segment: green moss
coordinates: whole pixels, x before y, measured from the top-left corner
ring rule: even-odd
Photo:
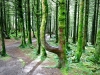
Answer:
[[[26,48],[27,45],[26,44],[22,44],[18,47],[22,48]]]
[[[0,60],[2,60],[6,61],[12,58],[8,55],[7,55],[4,57],[0,56]]]
[[[20,63],[21,61],[23,68],[25,65],[25,61],[23,59],[19,59]]]
[[[68,73],[66,69],[67,68],[61,68],[60,70],[63,75],[68,75]]]

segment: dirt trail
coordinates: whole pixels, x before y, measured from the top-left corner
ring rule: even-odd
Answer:
[[[30,57],[26,56],[20,49],[19,47],[20,43],[20,41],[10,40],[5,40],[6,44],[7,55],[8,53],[12,58],[8,61],[6,61],[0,60],[0,64],[2,64],[2,66],[0,68],[0,75],[62,75],[58,69],[54,68],[48,68],[44,66],[54,66],[56,63],[54,61],[50,61],[51,60],[53,60],[49,58],[49,61],[48,58],[47,57],[44,61],[41,61],[39,57],[32,61]],[[22,61],[19,59],[22,59],[26,64],[27,65],[23,66]],[[34,42],[36,42],[36,40],[31,41]],[[48,57],[49,57],[50,52],[49,54],[48,52]]]

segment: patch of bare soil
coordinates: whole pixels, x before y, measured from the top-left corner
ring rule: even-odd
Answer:
[[[0,60],[0,64],[3,64],[1,68],[0,69],[0,75],[62,75],[60,71],[58,70],[60,69],[54,68],[50,68],[51,66],[55,66],[56,65],[56,61],[55,63],[53,56],[52,58],[52,53],[51,56],[49,52],[48,54],[48,58],[45,59],[45,61],[41,62],[42,61],[38,62],[34,62],[35,66],[32,67],[32,71],[31,69],[28,74],[23,73],[23,68],[28,65],[33,61],[35,60],[33,60],[28,56],[27,55],[24,50],[23,52],[19,47],[20,43],[20,41],[12,39],[6,39],[5,41],[7,53],[9,55],[12,57],[9,61],[6,61]],[[25,62],[25,66],[24,67],[22,65],[22,61],[19,60],[21,59]],[[36,42],[37,41],[33,40],[35,46],[36,48]],[[48,68],[45,66],[50,66]],[[0,43],[0,47],[1,49],[1,45]],[[1,71],[4,70],[6,71]],[[7,64],[8,63],[10,64]]]
[[[22,52],[19,47],[20,43],[20,41],[19,40],[9,39],[5,39],[5,42],[7,54],[11,56],[11,57],[16,59],[20,59],[24,60],[24,61],[26,64],[32,61],[30,58],[31,57],[26,56],[25,53]],[[0,47],[1,47],[1,46],[0,45]]]

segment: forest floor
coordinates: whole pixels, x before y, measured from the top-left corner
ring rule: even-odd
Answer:
[[[35,55],[35,52],[37,52],[33,50],[37,50],[36,49],[28,47],[27,47],[24,49],[19,47],[20,45],[20,41],[18,40],[11,39],[7,39],[5,40],[7,55],[6,57],[1,57],[0,55],[0,75],[62,75],[59,69],[50,67],[53,66],[55,66],[56,62],[55,63],[54,57],[51,56],[55,54],[48,53],[48,54],[47,58],[43,61],[40,60],[40,57]],[[36,39],[33,39],[33,43],[35,47],[36,45]],[[1,48],[1,43],[0,45],[0,50]]]
[[[20,40],[10,39],[6,39],[5,41],[7,53],[7,57],[1,57],[0,55],[0,75],[63,75],[60,71],[59,69],[53,67],[56,65],[57,65],[57,61],[58,59],[56,55],[52,53],[48,52],[47,51],[48,55],[47,58],[43,61],[40,60],[40,56],[36,56],[36,49],[37,51],[36,44],[36,39],[33,39],[33,46],[27,46],[26,48],[22,48],[18,47],[20,46]],[[66,75],[100,75],[100,64],[95,64],[92,62],[88,60],[88,59],[92,57],[94,49],[93,46],[89,45],[86,47],[86,51],[82,54],[81,61],[78,63],[73,63],[72,61],[74,57],[75,51],[77,47],[76,45],[71,43],[70,45],[69,43],[69,45],[71,49],[67,52],[68,54],[68,61],[69,69]],[[47,41],[54,46],[56,46],[58,45],[52,42],[54,42],[54,38],[50,39]],[[1,43],[0,45],[0,50],[1,48]]]

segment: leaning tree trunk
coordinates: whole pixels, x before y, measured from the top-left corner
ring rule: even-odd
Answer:
[[[84,9],[84,0],[80,0],[80,5],[79,18],[79,22],[78,35],[78,45],[75,58],[76,61],[74,62],[79,62],[80,60],[80,58],[82,54],[82,49],[83,45],[82,47],[83,43],[82,45],[83,37],[83,32],[82,34],[83,30],[83,19],[84,11],[83,13]]]
[[[41,38],[42,47],[49,51],[54,53],[58,55],[59,60],[58,64],[58,68],[61,68],[66,69],[67,68],[66,65],[67,60],[66,59],[66,40],[65,36],[66,38],[65,33],[65,26],[66,12],[65,14],[66,10],[66,4],[65,0],[59,0],[60,4],[59,7],[59,13],[58,11],[59,17],[58,15],[59,23],[59,47],[55,48],[57,47],[50,46],[46,41],[45,36],[45,30],[46,26],[47,22],[46,24],[47,20],[47,16],[48,12],[47,13],[48,9],[47,0],[42,0],[42,9],[43,11],[41,12],[45,14],[42,14],[42,21],[41,28],[40,32]],[[42,51],[42,54],[46,52],[44,51]]]

